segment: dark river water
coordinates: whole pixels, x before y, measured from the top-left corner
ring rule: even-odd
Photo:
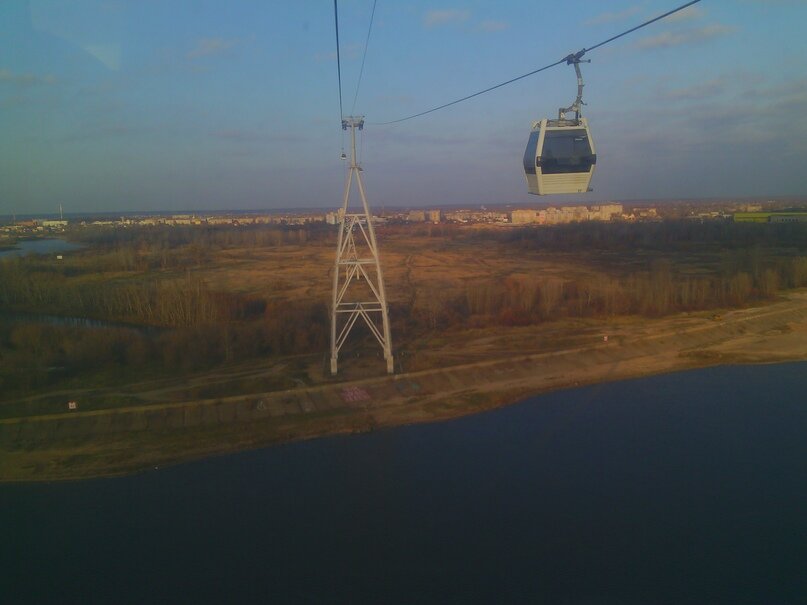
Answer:
[[[70,242],[57,238],[43,238],[45,239],[25,240],[20,240],[15,248],[8,250],[0,250],[0,258],[19,256],[24,256],[30,254],[58,254],[72,251],[80,249],[84,247],[83,245]]]
[[[11,603],[342,603],[779,604],[807,603],[807,363],[764,366],[715,368],[556,392],[496,411],[437,424],[395,428],[362,435],[325,438],[160,469],[125,478],[50,484],[0,486],[0,602]]]

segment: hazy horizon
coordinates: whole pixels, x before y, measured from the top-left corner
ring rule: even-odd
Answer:
[[[713,204],[734,202],[739,203],[760,203],[765,202],[807,204],[807,196],[769,196],[692,198],[640,199],[617,199],[600,202],[582,199],[572,200],[565,198],[558,201],[549,201],[544,197],[532,197],[522,203],[492,202],[472,205],[464,204],[437,204],[421,206],[403,206],[391,205],[372,207],[371,211],[375,214],[394,211],[406,211],[412,209],[435,209],[478,210],[483,207],[493,210],[555,206],[590,206],[605,203],[618,203],[629,206],[658,206],[680,204]],[[320,212],[325,213],[335,211],[337,206],[311,206],[285,207],[281,206],[274,208],[206,208],[145,209],[133,210],[124,209],[112,210],[97,210],[75,211],[60,210],[29,213],[16,213],[0,214],[0,222],[15,217],[19,220],[30,218],[58,217],[63,214],[64,218],[111,215],[109,216],[162,215],[197,213],[201,215],[212,214],[258,214],[264,211],[271,214],[299,212],[303,214]]]

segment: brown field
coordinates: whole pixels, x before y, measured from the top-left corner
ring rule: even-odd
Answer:
[[[392,316],[396,375],[385,376],[383,361],[368,334],[356,334],[340,358],[340,375],[334,379],[326,372],[327,344],[299,353],[226,360],[204,369],[167,374],[147,366],[140,372],[73,379],[0,402],[0,481],[49,480],[125,473],[224,452],[340,432],[361,432],[399,424],[433,421],[481,411],[549,390],[723,363],[752,363],[807,359],[807,289],[783,290],[753,306],[658,313],[609,312],[584,301],[617,289],[614,281],[662,264],[661,277],[712,275],[727,256],[715,248],[703,247],[671,256],[659,250],[593,251],[526,249],[491,239],[482,245],[464,228],[425,226],[417,228],[386,227],[378,230]],[[134,283],[151,273],[168,282],[192,275],[213,291],[284,305],[304,301],[329,303],[334,249],[330,236],[277,246],[231,246],[208,252],[205,261],[180,268],[76,273],[78,280]],[[557,298],[554,288],[575,283],[575,298]],[[76,266],[94,261],[92,252],[69,259]],[[487,299],[507,290],[509,305]],[[761,251],[762,261],[779,257],[769,249]],[[79,410],[67,411],[68,400],[78,401]],[[489,304],[499,315],[482,312]]]

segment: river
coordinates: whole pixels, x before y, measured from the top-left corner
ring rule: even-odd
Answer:
[[[5,603],[426,603],[681,604],[804,603],[807,583],[807,363],[713,368],[555,392],[487,413],[434,424],[394,428],[361,435],[329,437],[159,469],[123,478],[62,483],[0,486],[0,516],[4,529],[0,545]]]
[[[79,249],[84,245],[70,242],[57,238],[47,238],[45,239],[21,240],[17,243],[17,247],[12,249],[0,251],[0,258],[19,256],[24,256],[30,254],[58,254]]]

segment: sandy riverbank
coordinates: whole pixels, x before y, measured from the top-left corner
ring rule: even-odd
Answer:
[[[160,402],[149,405],[0,419],[0,481],[42,481],[117,475],[213,455],[328,434],[369,431],[381,427],[442,420],[498,407],[534,395],[563,388],[721,364],[782,362],[807,359],[807,291],[796,291],[774,304],[722,314],[681,315],[656,320],[628,319],[597,324],[577,346],[532,352],[529,343],[539,335],[541,326],[509,332],[480,348],[477,361],[472,354],[456,355],[449,342],[435,349],[434,358],[452,364],[422,371],[343,382],[329,382],[282,391],[192,401]]]

